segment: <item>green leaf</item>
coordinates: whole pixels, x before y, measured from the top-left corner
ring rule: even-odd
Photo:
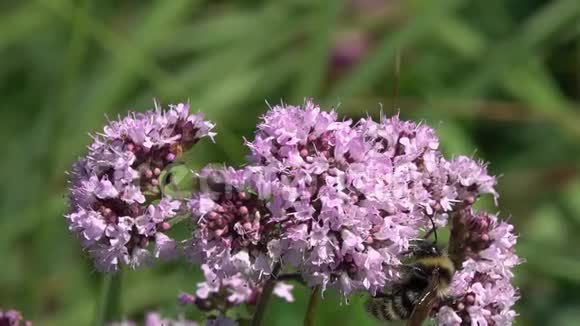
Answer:
[[[195,181],[195,177],[189,167],[184,164],[175,164],[170,166],[162,171],[158,178],[162,193],[169,196],[174,199],[187,198],[194,189]]]

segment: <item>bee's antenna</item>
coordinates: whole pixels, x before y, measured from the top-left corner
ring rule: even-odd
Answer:
[[[435,224],[433,219],[430,215],[429,217],[430,221],[431,221],[433,233],[434,235],[434,243],[435,245],[438,241],[437,233]]]
[[[434,222],[433,218],[430,216],[428,216],[429,220],[430,220],[432,225],[432,229],[428,231],[424,238],[428,238],[431,234],[434,234],[434,244],[437,244],[438,240],[435,223]]]

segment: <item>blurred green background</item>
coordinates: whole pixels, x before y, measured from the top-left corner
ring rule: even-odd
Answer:
[[[192,165],[199,167],[208,162],[243,163],[242,135],[250,138],[258,118],[267,109],[266,103],[302,103],[304,97],[313,97],[327,107],[339,105],[341,115],[355,118],[364,114],[394,113],[395,55],[400,48],[400,97],[396,104],[404,118],[425,120],[437,128],[446,154],[464,153],[491,161],[490,170],[500,177],[500,206],[495,209],[515,224],[520,235],[519,252],[528,262],[518,268],[516,281],[521,289],[518,325],[580,325],[580,205],[580,5],[578,0],[413,0],[289,0],[283,1],[235,0],[89,1],[89,0],[0,1],[0,306],[18,308],[38,325],[88,325],[93,320],[100,278],[65,225],[66,171],[91,140],[86,133],[100,130],[109,116],[151,108],[153,98],[164,104],[190,100],[193,109],[202,111],[219,125],[217,143],[202,142],[194,150]],[[193,291],[199,273],[185,264],[170,264],[124,275],[123,309],[131,318],[155,307],[174,314],[177,291]],[[337,296],[328,291],[317,315],[317,325],[378,325],[364,314],[359,296],[349,305],[342,304]],[[299,326],[306,308],[307,291],[298,286],[294,305],[275,301],[268,311],[266,325]]]

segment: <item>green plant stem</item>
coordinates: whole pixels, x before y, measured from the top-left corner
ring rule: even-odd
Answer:
[[[306,285],[306,283],[302,277],[300,273],[290,273],[286,274],[282,274],[277,277],[277,281],[295,281],[303,285]]]
[[[102,278],[102,284],[100,298],[97,308],[95,322],[95,326],[102,326],[121,318],[121,287],[122,273],[120,271],[114,274],[104,274]]]
[[[268,303],[274,289],[275,285],[277,281],[277,277],[281,267],[280,263],[276,263],[271,274],[269,279],[266,281],[259,299],[251,322],[251,326],[260,326],[263,320]]]
[[[466,203],[462,203],[457,206],[455,210],[451,216],[451,229],[449,241],[449,250],[448,248],[449,255],[454,264],[457,269],[461,268],[465,259],[465,241],[469,235],[466,228],[465,221],[463,217],[464,211],[468,204]]]
[[[398,103],[400,95],[400,79],[401,57],[401,50],[400,48],[396,48],[395,53],[394,67],[393,84],[393,114],[396,114],[398,109],[400,108]]]
[[[304,321],[304,326],[313,326],[314,324],[316,307],[319,301],[320,295],[320,290],[321,290],[320,286],[316,286],[312,291],[308,304],[306,313]]]

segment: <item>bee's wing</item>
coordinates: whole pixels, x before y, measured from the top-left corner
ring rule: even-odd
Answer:
[[[407,326],[421,326],[428,317],[431,311],[434,304],[438,298],[439,274],[439,270],[435,269],[432,274],[429,284],[418,299],[407,323]]]

